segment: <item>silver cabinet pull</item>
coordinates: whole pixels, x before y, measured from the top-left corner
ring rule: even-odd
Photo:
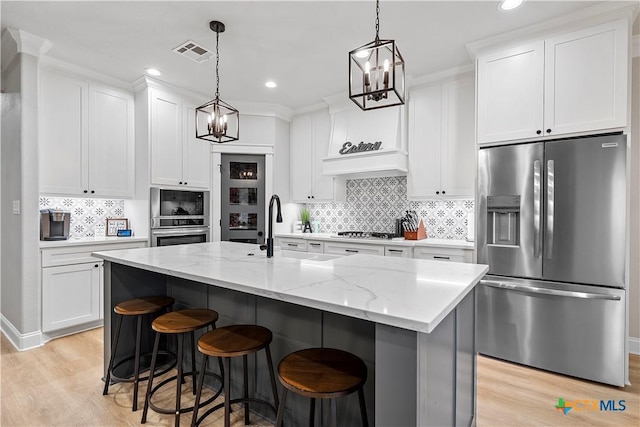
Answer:
[[[481,280],[479,283],[483,285],[495,288],[519,292],[534,294],[540,294],[558,296],[587,299],[611,300],[616,301],[621,300],[621,297],[616,295],[603,294],[586,292],[568,291],[555,289],[551,289],[532,286],[518,285],[511,283],[489,280]]]
[[[554,223],[554,160],[547,160],[547,214],[546,237],[546,248],[547,252],[546,257],[550,260],[553,256],[553,245]]]
[[[541,197],[542,197],[541,190],[541,179],[540,160],[534,160],[534,168],[533,205],[534,245],[534,258],[540,258],[541,236]]]

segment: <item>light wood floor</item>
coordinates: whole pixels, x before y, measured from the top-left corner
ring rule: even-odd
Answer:
[[[141,411],[131,412],[131,383],[112,385],[108,396],[102,396],[102,329],[100,328],[49,342],[43,347],[25,352],[17,352],[4,336],[1,337],[0,376],[0,425],[7,427],[12,426],[140,426]],[[587,425],[640,426],[640,356],[632,355],[630,360],[632,385],[624,388],[612,387],[506,363],[483,357],[478,357],[478,426],[528,426]],[[554,409],[559,396],[568,401],[581,399],[594,400],[626,400],[625,412],[583,412],[571,411],[566,416]],[[173,417],[149,411],[147,426],[165,426],[173,424]],[[222,426],[221,412],[210,417],[201,425]],[[242,426],[242,410],[236,410],[232,426]],[[184,401],[188,403],[192,398],[189,381],[185,387]],[[189,426],[191,415],[186,413],[181,419],[182,425]],[[272,425],[253,416],[254,426]],[[146,388],[143,384],[140,390],[140,409]],[[173,403],[173,397],[166,396],[167,406]],[[159,405],[165,400],[160,396]]]

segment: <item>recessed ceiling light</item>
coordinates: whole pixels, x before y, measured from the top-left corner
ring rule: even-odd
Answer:
[[[273,88],[277,87],[277,84],[273,81],[267,81],[265,84],[266,87],[269,88]]]
[[[518,7],[522,4],[524,0],[502,0],[499,5],[499,9],[506,11],[512,10]]]
[[[153,76],[157,76],[161,75],[161,73],[158,69],[152,68],[146,68],[146,73]]]
[[[365,49],[364,50],[358,51],[356,54],[357,57],[360,58],[366,58],[369,54],[369,50]]]

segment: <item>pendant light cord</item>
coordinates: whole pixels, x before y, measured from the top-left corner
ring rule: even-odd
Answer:
[[[219,74],[219,32],[216,32],[216,90],[215,95],[216,99],[219,99],[219,85],[220,81]]]
[[[379,44],[380,40],[379,35],[379,15],[380,9],[379,4],[379,0],[376,0],[376,20],[375,24],[376,34],[375,40],[376,44]]]

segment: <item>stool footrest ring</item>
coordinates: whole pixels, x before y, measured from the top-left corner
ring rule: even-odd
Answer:
[[[161,408],[155,405],[151,400],[155,392],[159,390],[163,386],[175,380],[178,381],[178,376],[175,375],[162,381],[151,390],[149,397],[149,405],[155,412],[163,414],[176,414],[176,408]],[[217,374],[208,372],[204,374],[207,376],[216,378],[220,383],[220,387],[212,397],[203,402],[198,405],[198,408],[202,408],[215,400],[219,396],[222,394],[223,388],[223,382],[221,377]],[[191,371],[182,373],[183,379],[199,373],[199,371]],[[190,406],[192,407],[180,408],[180,413],[186,413],[194,411],[194,406]]]
[[[248,398],[238,398],[230,400],[229,404],[246,403],[259,403],[264,405],[270,408],[277,416],[277,410],[272,404],[267,401],[260,399],[250,397]],[[224,408],[225,402],[221,402],[208,410],[203,414],[199,418],[196,422],[196,426],[200,425],[201,422],[209,415],[219,409]],[[199,408],[203,406],[200,404]]]
[[[157,356],[172,356],[167,358],[167,361],[162,362],[160,366],[167,365],[160,371],[154,372],[154,378],[162,375],[168,372],[177,365],[176,355],[174,353],[167,351],[159,351]],[[115,364],[111,370],[111,384],[122,382],[135,382],[134,374],[132,373],[127,377],[120,377],[115,374],[117,368],[125,363],[135,359],[135,354],[122,360]],[[145,372],[149,370],[150,366],[145,365],[141,367],[141,372]],[[140,356],[140,359],[148,358],[153,354],[147,353]],[[140,382],[148,380],[148,376],[138,378]]]

